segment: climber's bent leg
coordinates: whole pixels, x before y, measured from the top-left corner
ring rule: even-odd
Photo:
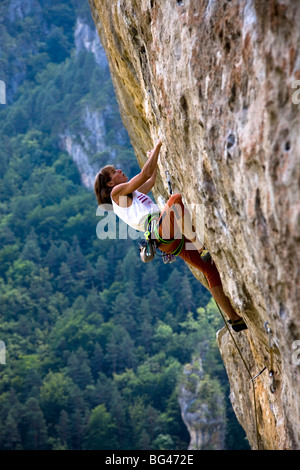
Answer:
[[[171,238],[181,238],[180,234],[183,234],[187,240],[191,242],[194,246],[197,251],[202,251],[203,247],[203,243],[198,239],[193,226],[192,223],[189,211],[185,208],[183,203],[181,194],[178,193],[173,195],[170,197],[162,214],[164,218],[166,215],[166,223],[163,224],[164,228],[163,233],[167,228],[167,236],[162,235],[162,238]],[[176,229],[174,234],[174,225]],[[173,222],[175,217],[175,223]]]
[[[184,247],[179,256],[187,263],[197,268],[204,274],[209,286],[209,289],[214,299],[218,304],[230,320],[234,321],[241,320],[241,317],[237,314],[232,306],[228,297],[224,293],[219,273],[215,264],[212,260],[206,261],[208,262],[203,261],[200,255],[197,250],[186,250]]]
[[[182,216],[184,209],[180,194],[175,194],[170,197],[165,206],[161,214],[159,222],[159,233],[163,240],[171,240],[173,239],[180,240],[182,236],[175,221],[178,218]]]
[[[209,289],[214,299],[230,320],[233,330],[237,332],[241,331],[247,327],[242,318],[237,314],[232,306],[228,297],[224,293],[219,273],[215,264],[212,260],[205,262],[201,257],[199,253],[195,250],[187,250],[183,249],[179,256],[185,260],[189,264],[197,268],[204,274],[209,285]],[[238,322],[238,325],[233,323]]]
[[[203,241],[199,240],[196,233],[192,223],[191,218],[189,211],[185,208],[183,212],[182,217],[177,218],[176,221],[181,231],[186,238],[191,241],[191,242],[194,246],[198,252],[202,251],[204,247]]]
[[[232,306],[228,298],[224,293],[222,285],[217,285],[219,286],[211,287],[210,291],[214,299],[221,308],[223,310],[230,320],[235,321],[240,320],[241,318],[235,311]]]
[[[203,261],[199,253],[195,250],[187,250],[183,249],[179,256],[183,259],[189,264],[195,267],[201,271],[205,276],[209,285],[209,289],[214,299],[218,304],[230,320],[234,322],[242,318],[236,313],[231,304],[229,299],[224,293],[219,273],[215,264],[212,260],[206,261],[208,262]]]
[[[206,279],[208,283],[209,289],[213,288],[213,287],[221,285],[221,279],[219,273],[215,264],[212,259],[206,262],[202,260],[200,253],[196,249],[194,250],[186,249],[186,244],[190,244],[190,240],[186,240],[183,248],[179,256],[188,264],[194,267],[199,270],[204,274]]]
[[[208,283],[210,292],[215,300],[232,322],[240,320],[242,319],[234,310],[228,298],[223,291],[220,275],[215,264],[212,260],[205,262],[201,257],[198,249],[192,250],[187,248],[187,244],[191,244],[191,241],[185,237],[183,247],[179,255],[186,263],[201,271],[205,276]],[[181,220],[184,209],[180,194],[174,194],[168,201],[161,215],[159,233],[161,237],[166,228],[172,240],[173,239],[178,230],[177,220]],[[172,243],[164,245],[165,244],[160,245],[160,250],[166,253],[172,253],[178,246],[181,240],[175,239]],[[180,210],[176,211],[176,205],[174,211],[173,207],[176,204]],[[188,225],[188,230],[192,228],[192,224]],[[177,212],[179,213],[179,217],[177,216]],[[196,234],[192,232],[194,236]]]

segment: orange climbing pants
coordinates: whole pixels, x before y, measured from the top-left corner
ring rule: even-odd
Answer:
[[[171,254],[172,253],[180,250],[180,244],[182,244],[182,248],[178,255],[181,258],[187,263],[201,271],[206,277],[210,289],[221,284],[220,276],[215,264],[212,260],[206,262],[202,260],[200,254],[196,248],[191,249],[191,242],[181,234],[178,224],[176,222],[176,217],[182,218],[184,211],[184,206],[182,200],[181,194],[175,194],[170,197],[161,214],[158,223],[158,233],[161,238],[168,243],[160,243],[159,248],[162,252]]]

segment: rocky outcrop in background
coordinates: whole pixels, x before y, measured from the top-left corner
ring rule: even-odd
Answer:
[[[190,436],[189,450],[220,450],[225,449],[225,433],[226,425],[225,400],[218,381],[214,381],[204,374],[201,358],[193,358],[192,364],[186,364],[183,371],[183,377],[179,386],[179,402],[181,409],[182,418],[188,429]]]
[[[255,380],[258,430],[255,426],[252,387],[246,370],[227,331],[223,329],[217,336],[231,385],[231,398],[235,412],[246,433],[252,448],[271,449],[300,449],[300,364],[298,351],[300,338],[299,291],[300,185],[299,144],[300,30],[300,3],[296,0],[272,0],[263,2],[256,0],[169,0],[89,0],[94,20],[107,56],[122,116],[140,165],[144,164],[146,152],[160,135],[163,141],[160,162],[160,178],[153,193],[167,197],[166,169],[171,174],[176,191],[182,193],[185,204],[203,204],[205,219],[205,243],[220,271],[224,289],[238,312],[243,316],[249,327],[248,331],[240,333],[236,339],[253,377],[265,367],[265,371]],[[267,321],[272,332],[274,390],[270,389],[271,358],[268,335],[264,326]]]
[[[97,164],[91,160],[91,155],[102,152],[107,152],[109,158],[114,161],[116,157],[116,150],[110,147],[106,144],[104,136],[107,131],[106,121],[112,118],[114,114],[115,102],[106,105],[104,110],[93,109],[87,104],[84,108],[80,119],[81,127],[80,132],[69,129],[66,122],[66,128],[60,136],[61,147],[66,150],[78,167],[81,177],[82,184],[89,189],[93,189],[95,175],[99,169]],[[100,42],[96,29],[92,27],[81,18],[77,18],[74,34],[75,50],[77,55],[82,50],[93,53],[95,60],[101,71],[107,72],[108,67],[107,59],[103,48]],[[120,128],[118,135],[116,137],[116,143],[123,144],[126,142],[125,128]]]

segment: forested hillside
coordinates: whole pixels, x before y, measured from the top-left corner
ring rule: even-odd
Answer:
[[[149,265],[140,263],[136,241],[128,240],[99,240],[96,235],[96,202],[93,192],[82,184],[80,171],[63,145],[61,136],[68,132],[94,141],[82,124],[82,116],[86,111],[102,113],[105,125],[104,146],[107,150],[101,152],[95,143],[89,156],[93,164],[100,167],[111,157],[131,177],[138,168],[129,140],[121,122],[108,70],[98,65],[93,52],[76,48],[74,34],[77,20],[92,26],[88,4],[80,1],[33,0],[26,2],[7,0],[0,4],[0,77],[7,85],[7,103],[0,108],[0,213],[0,339],[6,344],[6,364],[0,364],[0,449],[186,449],[189,443],[189,435],[182,420],[178,400],[178,387],[184,365],[200,354],[202,359],[207,393],[202,389],[203,400],[209,402],[216,391],[225,397],[227,411],[226,448],[247,448],[243,434],[234,417],[227,397],[229,390],[227,379],[215,340],[215,334],[222,322],[207,290],[201,286],[181,260],[165,266],[159,258]]]

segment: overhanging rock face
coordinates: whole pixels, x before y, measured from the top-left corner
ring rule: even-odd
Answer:
[[[140,165],[146,161],[146,153],[160,135],[163,142],[160,161],[160,179],[154,192],[155,197],[167,196],[166,169],[171,174],[176,191],[182,193],[184,201],[194,207],[201,203],[205,214],[205,243],[220,271],[224,289],[236,309],[246,321],[250,329],[237,335],[253,376],[266,366],[266,370],[255,380],[256,386],[259,448],[268,449],[300,449],[300,362],[297,351],[300,338],[299,291],[300,189],[299,139],[300,109],[300,3],[296,0],[272,0],[265,2],[254,0],[176,0],[89,0],[94,20],[107,55],[121,113]],[[244,428],[252,448],[257,447],[252,395],[248,372],[238,357],[228,331],[219,332],[218,341],[231,385],[231,397],[236,414]],[[270,389],[270,358],[268,336],[264,327],[267,321],[272,331],[275,389],[273,394]]]

